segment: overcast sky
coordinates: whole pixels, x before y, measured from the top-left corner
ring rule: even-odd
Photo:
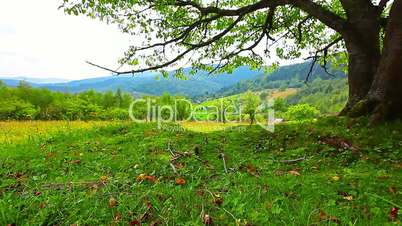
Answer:
[[[62,10],[57,10],[62,0],[0,0],[0,77],[11,77],[22,76],[40,78],[50,78],[79,79],[106,75],[109,73],[85,64],[86,59],[100,64],[116,68],[118,58],[122,56],[131,41],[137,41],[132,37],[128,37],[123,34],[115,27],[86,17],[65,15]]]
[[[85,63],[85,61],[90,61],[109,68],[115,68],[119,67],[117,60],[121,57],[130,45],[137,45],[142,42],[141,38],[132,37],[121,33],[115,25],[111,25],[82,16],[71,16],[58,9],[63,0],[0,0],[0,77],[55,78],[73,80],[110,75],[106,71],[96,68]],[[278,58],[267,59],[267,65],[278,60]],[[280,62],[286,64],[291,62]]]

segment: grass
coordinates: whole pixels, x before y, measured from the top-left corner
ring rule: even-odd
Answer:
[[[195,132],[200,132],[207,133],[221,131],[230,129],[234,129],[234,127],[244,125],[242,126],[250,124],[246,122],[241,123],[235,122],[220,123],[218,122],[192,121],[186,121],[184,122],[180,122],[180,125],[183,129]]]
[[[0,145],[0,225],[14,224],[19,225],[125,225],[140,222],[144,225],[204,225],[203,221],[211,221],[217,225],[395,225],[388,218],[392,207],[401,207],[402,155],[402,122],[367,129],[365,120],[356,121],[340,118],[325,118],[312,123],[278,125],[273,135],[257,126],[242,126],[219,130],[213,125],[213,130],[206,125],[200,129],[193,123],[180,125],[167,124],[159,131],[154,124],[126,124],[58,132],[34,140]],[[228,172],[225,171],[221,153],[224,153]],[[284,161],[302,158],[306,160],[290,162]],[[177,174],[170,165],[172,158],[177,159],[172,162]],[[173,158],[170,152],[177,153]]]
[[[102,121],[94,121],[90,122],[80,121],[0,121],[0,143],[9,143],[11,144],[20,141],[33,139],[39,136],[45,136],[51,133],[59,131],[68,131],[78,129],[87,129],[95,127],[103,126],[112,124],[114,122]]]

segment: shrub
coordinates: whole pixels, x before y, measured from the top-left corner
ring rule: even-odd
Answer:
[[[105,118],[109,120],[127,120],[129,119],[129,115],[128,110],[119,108],[114,108],[106,112],[105,117]]]
[[[38,110],[31,104],[18,99],[13,99],[11,100],[1,101],[0,104],[0,119],[3,120],[13,119],[24,120],[29,120],[34,119],[38,112]]]
[[[285,114],[285,118],[288,120],[299,120],[312,119],[317,117],[320,113],[316,108],[311,106],[307,104],[297,104],[299,105],[294,105],[289,107]]]

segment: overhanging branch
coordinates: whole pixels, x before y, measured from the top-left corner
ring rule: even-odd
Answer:
[[[378,8],[381,13],[385,8],[390,0],[381,0],[378,5]]]
[[[91,65],[108,71],[118,75],[125,74],[129,74],[140,73],[142,72],[156,70],[167,67],[183,58],[184,56],[190,52],[209,45],[215,42],[223,37],[233,29],[242,19],[244,15],[240,15],[235,21],[224,30],[220,33],[208,40],[207,41],[194,44],[188,43],[182,43],[190,47],[178,55],[173,59],[164,63],[157,65],[141,69],[136,70],[124,71],[119,71],[100,66],[91,62],[87,61],[87,63]]]
[[[210,45],[219,40],[232,30],[243,18],[247,14],[263,9],[269,9],[267,16],[266,23],[264,24],[261,36],[257,38],[253,44],[246,48],[241,48],[225,57],[232,57],[244,51],[252,51],[261,41],[265,35],[268,39],[275,40],[268,34],[272,28],[274,12],[277,6],[291,5],[297,7],[306,12],[309,16],[304,21],[313,17],[342,34],[344,28],[345,20],[324,7],[310,0],[262,0],[246,6],[235,9],[230,9],[218,8],[219,4],[215,3],[210,6],[204,6],[197,1],[178,0],[168,4],[174,7],[189,7],[194,9],[199,12],[199,19],[184,29],[178,36],[163,42],[152,44],[148,46],[133,48],[132,52],[122,61],[124,65],[139,51],[161,47],[165,53],[165,47],[170,44],[183,45],[187,48],[170,61],[153,66],[136,70],[124,71],[112,70],[90,62],[89,64],[116,74],[136,73],[160,69],[168,66],[182,59],[188,53]],[[207,40],[194,43],[186,42],[187,37],[196,29],[203,28],[209,23],[223,17],[234,17],[237,16],[237,19],[221,32],[217,35]],[[299,28],[299,33],[302,31]]]
[[[329,73],[327,65],[328,61],[327,60],[328,52],[331,47],[335,45],[339,42],[343,40],[343,38],[341,37],[339,37],[337,38],[323,48],[319,50],[316,51],[314,56],[306,58],[307,59],[312,59],[312,62],[310,66],[309,71],[304,82],[307,83],[309,79],[312,74],[314,67],[320,57],[324,58],[324,64],[322,65],[320,65],[328,75],[334,76],[333,74]],[[319,53],[323,53],[323,55],[321,56],[319,54]]]

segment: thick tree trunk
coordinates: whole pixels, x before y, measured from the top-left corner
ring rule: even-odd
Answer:
[[[349,50],[349,59],[348,66],[349,64],[348,73],[349,95],[348,101],[344,109],[342,110],[341,115],[356,114],[352,112],[352,111],[359,102],[366,97],[370,89],[377,67],[380,57],[375,52],[373,55],[372,51],[377,52],[370,48],[366,48],[366,50],[356,48],[358,49]],[[352,43],[348,45],[354,45]]]
[[[384,49],[380,63],[367,99],[367,103],[369,107],[373,112],[371,119],[373,123],[387,119],[398,118],[402,118],[402,0],[395,0],[390,13],[389,22],[386,28],[386,34],[384,44]]]
[[[380,59],[380,40],[379,36],[380,32],[380,18],[375,7],[371,5],[368,1],[356,0],[351,1],[347,0],[343,0],[342,3],[347,10],[348,18],[346,29],[343,35],[348,53],[349,57],[348,67],[349,97],[347,104],[340,114],[345,115],[356,114],[352,112],[358,103],[367,96],[373,81]]]

